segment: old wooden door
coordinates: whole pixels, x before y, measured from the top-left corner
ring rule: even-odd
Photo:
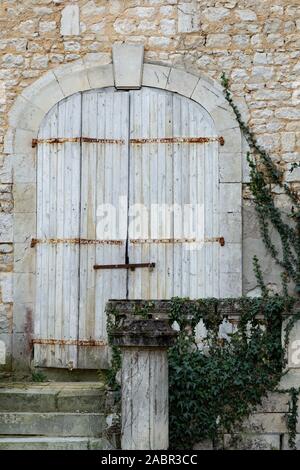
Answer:
[[[128,92],[111,89],[78,93],[57,104],[47,115],[39,131],[37,157],[37,236],[34,244],[37,251],[37,292],[34,347],[35,364],[48,367],[89,368],[107,367],[108,354],[106,330],[105,303],[110,298],[166,299],[175,296],[201,297],[218,296],[219,269],[218,258],[219,245],[214,242],[219,233],[218,220],[218,144],[210,118],[199,105],[181,96],[164,91],[145,88]],[[94,269],[94,266],[120,265],[136,263],[155,263],[155,268],[117,269]]]

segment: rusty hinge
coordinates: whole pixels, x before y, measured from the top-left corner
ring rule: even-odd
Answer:
[[[106,245],[121,245],[123,244],[123,240],[98,240],[78,238],[61,238],[63,239],[58,238],[40,239],[32,238],[31,242],[31,246],[32,248],[36,246],[36,244],[48,244],[52,245],[63,244],[72,244],[91,245],[95,244]]]
[[[206,242],[217,242],[221,245],[219,246],[223,246],[225,245],[225,241],[224,237],[212,237],[210,238],[208,237],[203,240]]]
[[[96,270],[109,269],[129,269],[133,271],[137,268],[147,268],[152,269],[154,268],[156,264],[154,263],[127,263],[125,264],[120,264],[100,265],[94,265],[94,269]]]

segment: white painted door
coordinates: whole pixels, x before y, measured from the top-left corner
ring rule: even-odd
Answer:
[[[37,188],[37,296],[34,347],[35,364],[46,367],[95,368],[106,367],[108,362],[105,305],[109,298],[152,299],[167,299],[173,296],[184,296],[193,298],[219,295],[219,244],[214,241],[219,234],[218,144],[211,119],[197,103],[173,93],[146,88],[133,91],[95,90],[74,95],[57,104],[45,118],[38,137],[37,165],[38,169]],[[120,265],[128,263],[155,263],[155,268],[117,269],[94,269],[95,265]]]
[[[95,368],[108,367],[108,352],[106,330],[105,304],[109,298],[126,298],[126,270],[106,270],[99,272],[93,268],[96,263],[106,264],[125,263],[125,240],[111,240],[111,236],[99,238],[97,234],[97,215],[101,219],[101,213],[97,213],[97,208],[116,207],[120,197],[127,209],[128,185],[128,93],[118,93],[110,90],[106,92],[95,91],[77,94],[57,104],[46,117],[39,133],[37,157],[38,174],[37,233],[37,293],[34,348],[35,364],[40,366],[70,368]],[[58,139],[59,143],[53,143],[52,139]],[[85,141],[85,137],[94,141]]]
[[[78,183],[80,177],[81,157],[80,143],[70,141],[81,133],[81,96],[78,94],[55,106],[44,121],[39,134],[41,141],[38,146],[37,159],[37,238],[40,242],[36,244],[37,256],[36,276],[37,280],[37,296],[36,303],[34,351],[36,365],[54,367],[77,367],[78,307],[79,283],[78,275],[79,267],[79,245],[74,242],[80,235],[80,193]],[[64,143],[52,143],[46,139],[54,139],[62,136],[69,140]]]
[[[152,262],[156,264],[154,270],[138,269],[129,272],[129,283],[128,296],[132,299],[169,299],[174,296],[195,298],[219,296],[219,278],[218,265],[219,245],[215,240],[219,235],[218,211],[219,199],[218,170],[218,142],[214,140],[214,132],[211,120],[199,104],[181,96],[163,91],[145,88],[130,92],[130,147],[129,228],[129,260],[133,263],[143,263]]]

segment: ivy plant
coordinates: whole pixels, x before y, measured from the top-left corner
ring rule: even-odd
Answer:
[[[255,275],[262,294],[260,298],[220,299],[201,299],[192,302],[187,299],[174,298],[171,302],[169,317],[171,323],[177,322],[179,330],[177,340],[169,351],[170,446],[175,449],[189,449],[198,442],[208,438],[215,442],[224,433],[236,433],[237,429],[269,392],[274,391],[290,394],[289,411],[285,414],[289,435],[289,446],[294,449],[298,414],[297,404],[300,389],[278,390],[277,386],[285,368],[289,334],[300,315],[292,313],[296,299],[288,294],[289,284],[294,283],[296,295],[300,295],[300,198],[295,188],[284,180],[284,173],[280,167],[259,144],[253,133],[245,123],[232,97],[228,78],[223,74],[221,78],[226,99],[231,106],[250,148],[247,158],[250,168],[250,188],[258,218],[261,236],[267,251],[282,270],[282,295],[272,295],[265,285],[258,258],[254,256],[253,263]],[[222,311],[233,304],[239,305],[241,312],[237,328],[225,339],[220,337],[219,328],[223,318]],[[108,374],[109,386],[118,389],[116,374],[122,364],[119,348],[112,347],[112,367]],[[277,207],[273,191],[276,185],[290,202],[285,213]],[[196,341],[196,327],[201,321],[205,324],[207,335],[199,347]],[[119,313],[109,311],[108,316],[108,331],[113,331]],[[135,313],[146,318],[152,307],[150,302],[146,309],[139,309]],[[286,324],[284,342],[282,342],[282,321],[287,314],[291,316]],[[279,248],[274,242],[271,235],[271,228],[275,229],[280,241]],[[290,172],[298,167],[299,163],[293,163]]]

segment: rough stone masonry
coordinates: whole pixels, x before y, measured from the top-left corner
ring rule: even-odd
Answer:
[[[83,57],[90,61],[99,60],[106,61],[111,52],[112,44],[118,42],[144,43],[146,61],[166,65],[172,65],[196,74],[203,73],[219,81],[222,71],[229,77],[235,100],[241,110],[243,118],[257,135],[258,140],[286,172],[286,178],[295,189],[299,189],[300,169],[289,172],[292,163],[299,160],[300,140],[300,0],[223,0],[78,0],[1,0],[0,7],[0,231],[0,341],[4,340],[11,358],[13,349],[16,366],[30,347],[30,334],[32,323],[30,307],[23,305],[24,315],[17,323],[13,322],[12,311],[14,298],[13,269],[22,272],[22,265],[14,268],[13,255],[21,246],[13,244],[12,222],[14,204],[21,205],[26,213],[26,202],[34,196],[27,187],[26,171],[20,161],[20,172],[24,171],[24,191],[13,199],[13,173],[10,160],[3,152],[3,140],[8,124],[8,112],[21,91],[51,69]],[[255,253],[264,260],[264,273],[269,284],[276,293],[279,285],[279,275],[271,260],[265,256],[247,184],[247,167],[245,163],[243,179],[243,288],[245,294],[256,295],[257,288],[252,269],[252,258]],[[284,207],[286,200],[278,188],[274,188],[278,205]],[[19,253],[23,263],[33,264],[33,257]],[[277,446],[277,438],[267,438],[268,444]],[[6,361],[5,368],[10,369],[12,364]],[[245,154],[248,147],[244,144]]]

